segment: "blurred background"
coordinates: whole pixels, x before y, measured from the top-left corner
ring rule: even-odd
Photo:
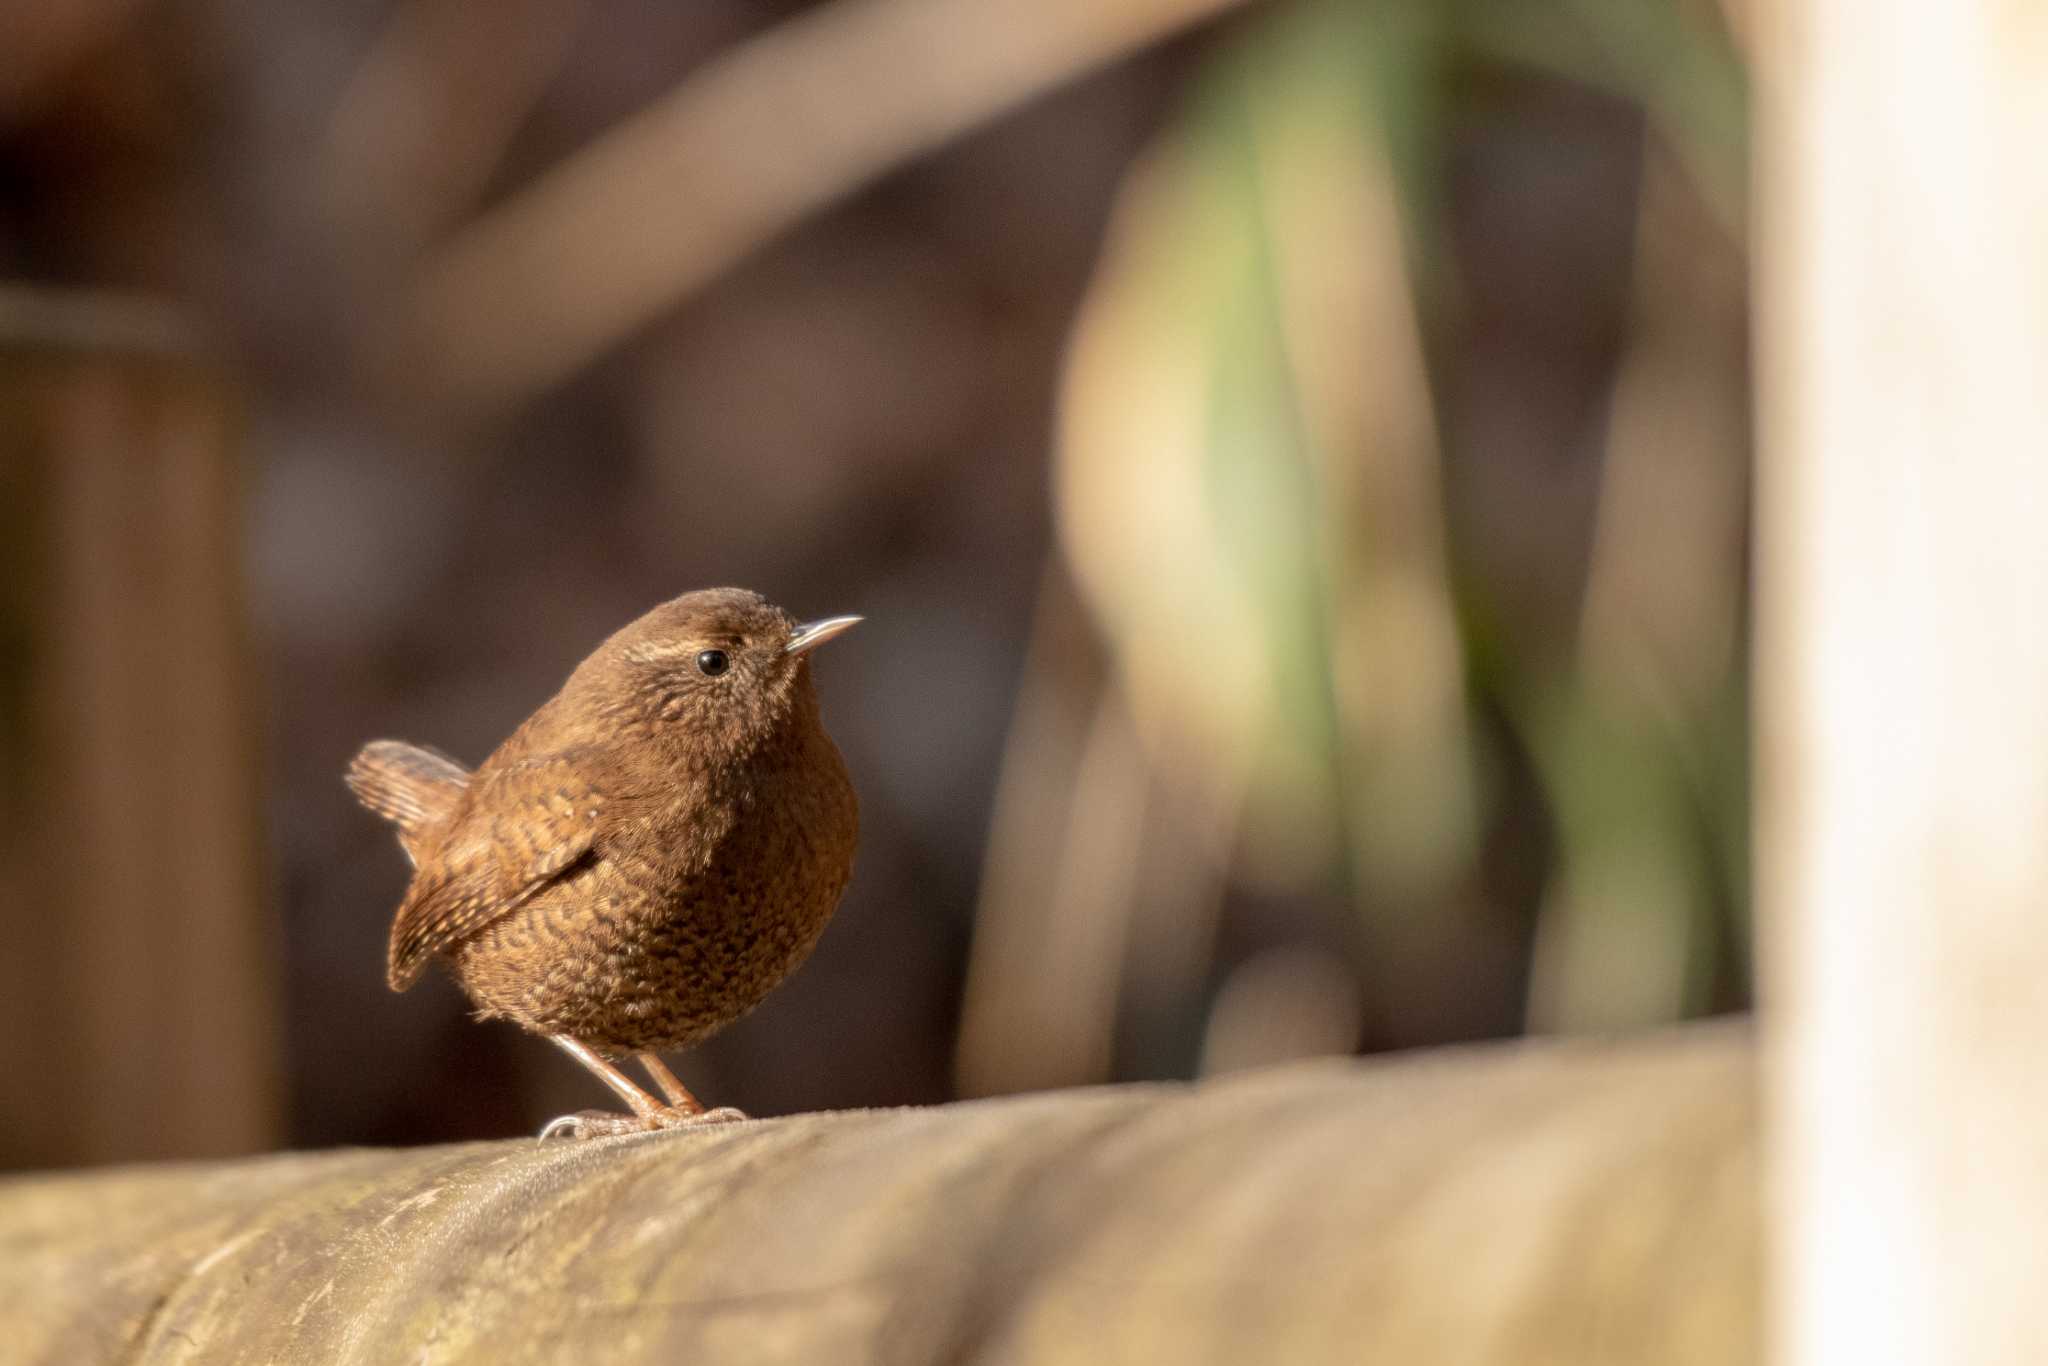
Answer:
[[[601,637],[666,596],[722,582],[757,588],[803,617],[857,611],[869,622],[818,657],[823,705],[864,801],[855,883],[812,962],[755,1014],[677,1064],[694,1090],[759,1115],[1159,1077],[1520,1033],[1634,1028],[1748,1004],[1746,702],[1749,387],[1742,14],[1701,0],[1051,0],[587,1],[0,0],[0,1167],[507,1135],[605,1099],[570,1061],[505,1024],[475,1025],[444,976],[396,997],[383,984],[384,937],[407,873],[395,841],[338,780],[358,744],[390,734],[479,761]]]

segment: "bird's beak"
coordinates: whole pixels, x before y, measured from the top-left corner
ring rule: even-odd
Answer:
[[[798,627],[785,648],[784,653],[793,656],[802,655],[817,646],[837,636],[863,620],[859,615],[849,615],[822,619],[802,624]]]

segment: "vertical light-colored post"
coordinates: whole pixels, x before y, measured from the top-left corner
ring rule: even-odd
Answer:
[[[1790,0],[1758,8],[1761,463],[1759,479],[1759,864],[1775,1171],[1777,1359],[1787,1363],[2005,1363],[2048,1360],[2048,150],[2048,14],[2034,6],[1977,0]]]

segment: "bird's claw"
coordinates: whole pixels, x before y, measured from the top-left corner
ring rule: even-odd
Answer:
[[[613,1114],[592,1109],[558,1117],[550,1122],[540,1131],[538,1137],[542,1142],[555,1138],[583,1139],[643,1131],[650,1127],[636,1116]]]
[[[664,1123],[662,1127],[687,1127],[747,1121],[750,1117],[736,1107],[724,1106],[683,1115],[678,1111],[663,1112],[681,1115],[677,1123]]]
[[[644,1116],[589,1110],[559,1117],[549,1122],[537,1136],[542,1141],[557,1138],[582,1139],[744,1121],[749,1117],[734,1107],[720,1107],[708,1110],[688,1110],[678,1107],[661,1107]]]

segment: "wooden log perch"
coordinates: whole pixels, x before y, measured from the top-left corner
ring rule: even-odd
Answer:
[[[0,1306],[8,1360],[222,1362],[1161,1362],[1732,1363],[1757,1359],[1759,1281],[1754,1079],[1747,1029],[1718,1024],[1625,1043],[1541,1043],[1467,1048],[1384,1062],[1307,1064],[1200,1084],[1073,1091],[920,1110],[838,1113],[581,1143],[502,1142],[406,1151],[350,1151],[22,1178],[0,1185]]]

